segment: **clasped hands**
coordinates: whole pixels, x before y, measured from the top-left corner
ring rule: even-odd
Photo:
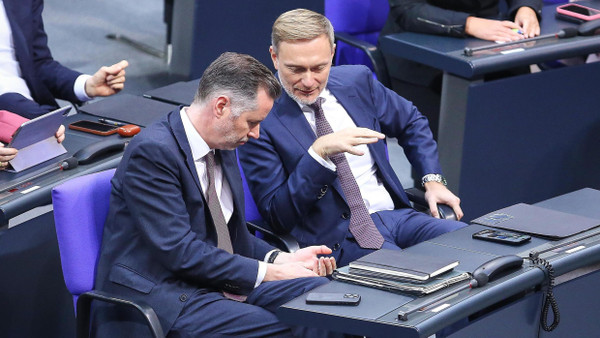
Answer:
[[[320,255],[328,255],[332,253],[331,249],[324,245],[319,246],[311,246],[300,249],[293,253],[280,252],[273,264],[268,265],[266,274],[264,280],[268,281],[290,279],[304,277],[314,277],[331,275],[336,267],[336,262],[334,257],[317,257]]]

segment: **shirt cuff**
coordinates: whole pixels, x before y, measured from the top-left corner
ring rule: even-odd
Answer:
[[[337,169],[335,165],[329,158],[326,160],[320,156],[313,150],[312,146],[311,146],[308,151],[308,152],[313,159],[314,159],[320,164],[326,168],[332,171],[336,171],[336,169]]]
[[[91,75],[85,74],[80,74],[82,75],[78,76],[74,84],[74,92],[77,98],[81,101],[88,101],[92,99],[93,98],[89,97],[85,91],[85,84],[87,80],[87,79],[91,78]]]
[[[263,281],[266,274],[267,268],[267,263],[266,263],[262,261],[258,261],[258,270],[256,282],[254,286],[254,288],[258,287],[262,282]]]

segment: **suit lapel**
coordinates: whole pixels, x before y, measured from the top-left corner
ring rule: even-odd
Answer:
[[[184,154],[186,166],[191,173],[194,178],[194,181],[198,189],[200,194],[204,198],[198,175],[187,136],[186,136],[184,127],[181,119],[180,112],[181,106],[179,109],[172,111],[168,116],[168,120],[174,137],[179,146],[180,150]]]
[[[342,85],[335,75],[335,69],[332,69],[332,73],[328,85],[330,91],[344,108],[354,122],[357,127],[363,127],[378,131],[380,131],[378,123],[372,112],[373,108],[368,106],[361,100],[358,92],[359,88],[352,86],[348,86]],[[387,155],[387,150],[385,142],[375,142],[377,143],[367,145],[371,154],[377,165],[381,173],[383,164],[388,162]]]
[[[316,137],[298,104],[284,92],[278,99],[277,105],[277,109],[272,113],[281,121],[283,126],[288,129],[290,135],[298,141],[305,150],[308,150],[312,144],[316,139]]]
[[[341,85],[333,81],[328,86],[329,90],[337,99],[355,123],[357,127],[365,127],[370,129],[377,130],[376,121],[371,112],[372,108],[365,106],[363,102],[360,99],[357,91],[358,89],[354,87]]]

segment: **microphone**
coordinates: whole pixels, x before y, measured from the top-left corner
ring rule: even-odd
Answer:
[[[3,191],[0,192],[11,192],[15,189],[19,190],[19,187],[27,183],[31,183],[34,180],[40,177],[45,176],[51,173],[62,170],[68,170],[76,168],[79,164],[79,160],[76,157],[72,156],[65,159],[58,163],[58,165],[53,165],[51,168],[37,174],[7,188]]]
[[[467,56],[472,56],[473,53],[485,50],[497,48],[501,48],[512,45],[517,44],[524,43],[541,40],[555,38],[559,39],[575,37],[578,33],[578,28],[569,27],[561,30],[555,33],[551,34],[541,35],[536,37],[508,42],[500,44],[489,45],[478,47],[473,48],[465,47],[463,53]]]
[[[76,168],[78,166],[79,162],[77,158],[72,156],[62,161],[59,166],[61,170],[68,170]]]

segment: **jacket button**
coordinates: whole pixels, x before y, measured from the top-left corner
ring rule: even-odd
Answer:
[[[186,294],[182,294],[179,296],[179,300],[182,302],[186,302],[188,298]]]
[[[345,220],[349,219],[349,214],[348,212],[344,212],[343,214],[342,212],[341,218]]]
[[[340,245],[341,244],[338,243],[334,244],[333,249],[335,251],[339,250],[340,249]]]

